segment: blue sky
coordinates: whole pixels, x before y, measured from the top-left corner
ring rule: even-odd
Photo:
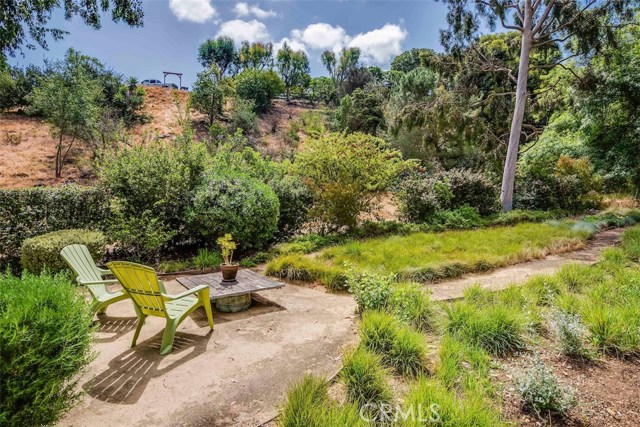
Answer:
[[[296,48],[305,50],[309,56],[313,76],[326,74],[319,60],[321,52],[326,49],[337,50],[344,46],[356,46],[361,48],[364,62],[387,68],[391,59],[401,52],[414,47],[426,47],[442,51],[439,41],[439,30],[445,26],[446,5],[432,0],[414,1],[312,1],[306,0],[249,2],[205,0],[144,1],[144,28],[133,28],[111,22],[108,16],[104,16],[102,29],[94,30],[86,26],[78,19],[66,22],[60,13],[53,17],[52,25],[70,32],[61,42],[50,41],[48,52],[40,48],[9,59],[11,64],[42,64],[45,58],[54,59],[62,57],[69,46],[98,58],[107,65],[128,76],[134,76],[140,80],[152,78],[162,79],[162,71],[184,72],[183,85],[190,86],[201,68],[197,61],[197,46],[205,40],[221,34],[228,35],[237,40],[270,41],[278,45],[286,40]]]

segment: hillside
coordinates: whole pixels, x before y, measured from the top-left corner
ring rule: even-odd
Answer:
[[[54,179],[54,170],[55,142],[49,127],[42,119],[27,116],[20,112],[0,113],[0,188],[17,188],[38,185],[51,185],[61,182],[76,182],[89,183],[93,178],[91,163],[91,150],[81,144],[73,148],[63,170],[63,178],[58,181]],[[308,104],[296,103],[289,104],[281,100],[276,100],[271,111],[258,119],[255,134],[250,137],[258,149],[265,154],[280,158],[288,156],[304,138],[301,116],[312,109]],[[170,138],[180,132],[179,117],[184,116],[189,92],[168,90],[160,87],[146,87],[144,114],[148,117],[144,124],[138,125],[129,131],[129,140],[133,143],[144,143],[157,138]],[[206,138],[206,125],[201,114],[191,111],[190,118],[198,139]]]

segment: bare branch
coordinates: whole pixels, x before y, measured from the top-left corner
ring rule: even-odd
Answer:
[[[578,18],[581,15],[587,10],[594,4],[599,0],[592,0],[583,7],[571,20],[561,25],[555,29],[547,33],[540,36],[540,38],[544,38],[548,37],[553,34],[563,30],[574,23]],[[606,8],[610,1],[608,1],[601,7]]]
[[[547,19],[547,18],[555,3],[555,0],[549,0],[549,2],[546,7],[537,23],[534,27],[532,31],[533,36],[534,35],[539,32]]]

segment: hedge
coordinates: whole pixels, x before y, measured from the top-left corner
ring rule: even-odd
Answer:
[[[0,190],[0,268],[5,269],[7,265],[17,266],[19,260],[21,245],[25,239],[53,231],[65,229],[84,228],[101,228],[109,214],[109,197],[105,191],[95,188],[85,188],[72,185],[65,185],[56,187],[43,187],[7,190]]]
[[[93,334],[92,313],[89,306],[65,276],[33,276],[26,273],[22,279],[12,276],[0,276],[0,425],[10,427],[54,425],[57,420],[75,404],[80,395],[76,387],[80,373],[92,359],[91,342]]]
[[[73,244],[86,244],[95,261],[103,258],[105,254],[106,239],[103,233],[98,231],[84,230],[79,229],[77,230],[62,230],[49,233],[32,238],[26,239],[23,243],[21,250],[21,263],[23,268],[27,271],[34,274],[38,274],[46,268],[49,272],[55,273],[69,268],[60,255],[61,250],[66,246]]]

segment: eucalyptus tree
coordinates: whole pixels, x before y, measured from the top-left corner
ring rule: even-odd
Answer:
[[[276,61],[277,68],[284,84],[287,101],[289,101],[291,88],[295,86],[302,86],[309,81],[308,75],[310,70],[308,57],[304,51],[295,51],[285,42],[277,54]]]
[[[215,64],[221,76],[225,76],[233,73],[234,69],[233,65],[238,59],[234,40],[227,36],[221,36],[214,39],[210,39],[204,42],[199,46],[198,53],[198,59],[202,66],[209,69]]]
[[[516,85],[515,100],[503,173],[501,193],[502,209],[506,211],[512,210],[516,166],[520,144],[523,137],[523,120],[528,97],[527,86],[530,69],[530,59],[533,51],[552,44],[560,44],[563,56],[542,66],[546,68],[563,67],[572,58],[591,54],[615,39],[615,29],[632,19],[632,8],[636,0],[444,0],[449,10],[447,18],[449,28],[441,32],[442,43],[449,50],[455,53],[461,51],[466,47],[473,46],[484,26],[494,30],[498,22],[504,29],[518,32],[520,37],[520,48],[517,75],[509,75]]]

